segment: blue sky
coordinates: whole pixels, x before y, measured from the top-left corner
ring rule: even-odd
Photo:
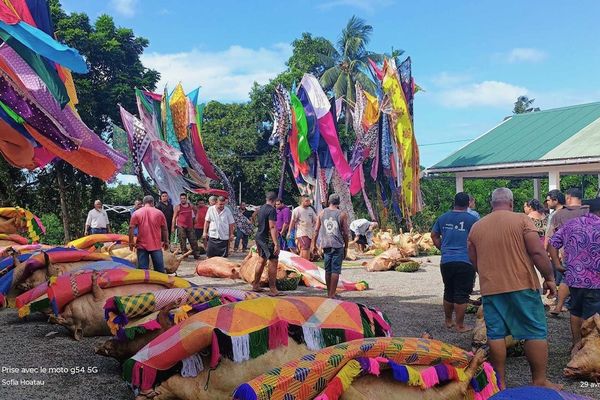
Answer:
[[[61,0],[67,12],[84,11],[93,19],[103,13],[112,15],[118,25],[133,28],[136,34],[148,38],[150,45],[143,58],[145,64],[160,71],[163,75],[160,85],[168,83],[171,88],[180,80],[188,90],[201,84],[201,100],[244,101],[252,82],[264,83],[284,69],[284,64],[291,53],[290,43],[304,31],[335,41],[346,22],[355,13],[374,27],[370,48],[374,51],[390,51],[392,47],[404,49],[413,59],[413,76],[424,89],[415,99],[415,128],[423,165],[430,166],[465,144],[457,141],[476,137],[493,127],[511,112],[516,96],[523,94],[535,98],[537,106],[545,109],[600,100],[600,25],[596,22],[600,11],[600,2],[594,0],[571,2],[548,0],[512,1],[426,1],[374,0],[274,1],[110,0]],[[440,142],[456,142],[440,145],[427,145]]]

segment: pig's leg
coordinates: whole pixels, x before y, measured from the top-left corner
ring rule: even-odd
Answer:
[[[105,298],[103,291],[98,284],[98,277],[99,275],[97,271],[93,271],[91,279],[92,283],[92,294],[95,302],[100,302],[106,299]]]

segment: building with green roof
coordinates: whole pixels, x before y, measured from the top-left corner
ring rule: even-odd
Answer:
[[[600,102],[591,103],[522,114],[513,115],[507,118],[498,125],[425,171],[426,175],[454,174],[456,181],[456,191],[463,191],[463,180],[467,178],[534,178],[535,197],[539,199],[540,189],[540,178],[549,178],[549,189],[560,189],[560,175],[583,174],[600,174]]]

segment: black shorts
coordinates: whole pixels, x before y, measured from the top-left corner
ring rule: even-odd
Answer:
[[[274,260],[279,259],[277,258],[279,257],[274,255],[274,245],[271,243],[265,243],[261,241],[257,240],[256,242],[257,252],[259,256],[263,259],[272,260]]]
[[[472,265],[464,262],[449,262],[441,264],[440,268],[444,285],[444,300],[451,303],[458,304],[464,304],[468,302],[470,294],[471,294],[473,289],[475,276],[475,270]]]
[[[587,319],[596,313],[600,313],[600,289],[592,289],[569,287],[571,300],[570,301],[569,310],[572,315],[580,318]]]
[[[368,241],[366,237],[366,235],[358,235],[358,239],[356,243],[362,245],[368,245]],[[351,236],[353,241],[356,237],[357,236],[355,232],[351,231]]]

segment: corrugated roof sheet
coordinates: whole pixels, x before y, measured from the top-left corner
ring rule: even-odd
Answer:
[[[579,156],[600,155],[600,142],[593,140],[582,140],[581,146],[578,140],[569,140],[585,128],[591,126],[582,132],[581,139],[596,138],[600,128],[600,124],[591,124],[600,118],[600,102],[592,103],[523,114],[514,115],[482,136],[435,165],[430,169],[477,166],[534,161],[545,159],[557,159],[574,157],[574,149],[585,146],[585,152]],[[561,145],[568,141],[571,145],[563,146],[564,152],[560,150]]]

